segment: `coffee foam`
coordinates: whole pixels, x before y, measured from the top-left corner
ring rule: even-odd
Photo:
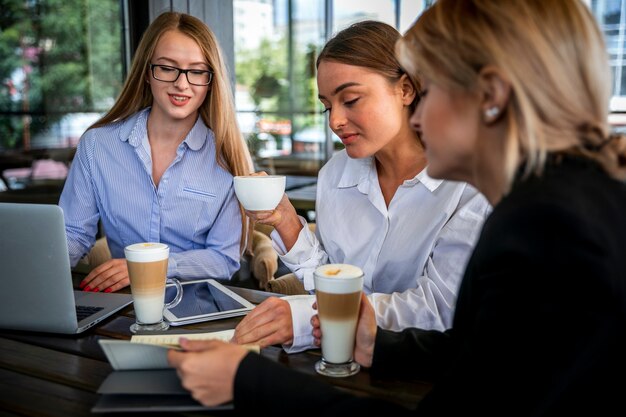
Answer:
[[[151,262],[166,259],[169,257],[169,249],[168,245],[161,243],[147,242],[145,243],[139,243],[130,245],[125,248],[125,256],[128,261],[135,262]]]
[[[345,264],[327,264],[319,267],[315,270],[314,277],[316,290],[328,293],[337,294],[355,293],[362,290],[363,282],[363,272],[360,268],[353,265]]]

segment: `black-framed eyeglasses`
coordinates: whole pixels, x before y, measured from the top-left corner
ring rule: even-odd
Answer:
[[[168,82],[176,82],[181,74],[185,74],[188,83],[192,85],[203,86],[209,85],[213,76],[213,71],[194,69],[183,69],[167,65],[153,64],[149,64],[153,78],[159,81]]]

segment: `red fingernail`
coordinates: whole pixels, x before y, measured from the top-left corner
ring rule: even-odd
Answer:
[[[102,292],[108,293],[112,292],[111,288],[107,288]]]
[[[92,292],[99,292],[100,291],[99,288],[95,287],[92,289]]]
[[[82,289],[84,288],[82,287],[84,287],[88,284],[84,281],[83,281],[79,284],[79,288]]]
[[[91,291],[91,289],[89,285],[88,285],[86,286],[85,286],[83,290],[87,292]]]

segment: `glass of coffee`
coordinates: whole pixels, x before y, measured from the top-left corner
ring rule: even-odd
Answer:
[[[127,263],[136,321],[130,328],[132,333],[162,331],[167,330],[170,324],[163,320],[163,309],[173,307],[180,302],[183,292],[180,282],[175,279],[167,279],[167,269],[169,253],[169,248],[166,244],[146,242],[129,245],[125,249],[125,255]],[[165,288],[167,282],[173,283],[177,290],[176,296],[170,303],[164,304]]]
[[[341,264],[329,264],[318,267],[314,273],[314,280],[319,319],[322,335],[321,339],[322,359],[316,363],[315,368],[318,373],[332,377],[344,377],[353,375],[359,372],[360,367],[353,359],[353,355],[363,281],[363,273],[361,269],[353,265]]]

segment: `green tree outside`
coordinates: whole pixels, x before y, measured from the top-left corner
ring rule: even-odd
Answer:
[[[110,107],[121,88],[123,80],[121,47],[120,2],[116,0],[0,0],[0,100],[0,134],[0,149],[21,149],[27,147],[26,139],[46,129],[66,114],[80,112],[104,112]]]

